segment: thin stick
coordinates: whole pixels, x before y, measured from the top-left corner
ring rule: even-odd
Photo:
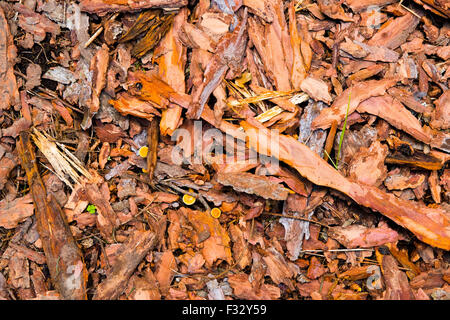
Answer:
[[[208,204],[201,194],[187,191],[181,188],[180,188],[169,182],[160,181],[159,183],[169,187],[181,193],[186,194],[199,199],[199,200],[203,205],[208,212],[212,209],[210,207]]]
[[[104,28],[102,25],[101,27],[97,29],[97,30],[91,37],[84,45],[83,47],[86,48],[100,35]]]
[[[291,215],[285,215],[276,213],[264,212],[261,214],[267,215],[271,215],[276,216],[293,219],[309,222],[320,225],[327,228],[330,228],[330,226],[323,224],[317,221],[305,218],[293,216]]]
[[[86,48],[99,36],[104,29],[104,23],[102,23],[102,24],[91,37],[84,45],[83,47]],[[116,19],[119,14],[120,13],[116,13],[110,18],[106,21],[112,21]]]
[[[350,252],[369,251],[374,251],[373,249],[357,248],[353,249],[330,249],[326,250],[318,249],[304,250],[300,251],[300,253],[317,252]]]

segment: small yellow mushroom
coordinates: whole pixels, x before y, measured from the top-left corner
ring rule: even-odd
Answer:
[[[190,195],[186,194],[185,194],[182,199],[185,204],[187,205],[191,205],[195,203],[196,202],[196,198]]]
[[[217,219],[218,218],[219,218],[221,214],[221,210],[218,208],[216,207],[212,209],[210,213],[212,217]]]
[[[148,153],[148,147],[146,146],[144,146],[140,148],[138,152],[139,156],[143,157],[141,158],[146,158]]]

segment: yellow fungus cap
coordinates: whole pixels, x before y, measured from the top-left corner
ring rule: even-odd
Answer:
[[[146,158],[148,153],[148,147],[146,146],[144,146],[140,148],[138,152],[139,156],[143,157],[141,158]]]
[[[212,209],[210,213],[212,217],[217,219],[218,218],[219,218],[221,214],[221,210],[218,208],[216,207]]]
[[[196,199],[196,198],[190,195],[186,194],[185,194],[182,199],[185,204],[187,205],[191,205],[195,203]]]

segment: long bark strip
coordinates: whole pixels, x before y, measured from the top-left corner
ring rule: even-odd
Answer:
[[[154,247],[156,240],[155,232],[150,231],[135,231],[130,237],[127,243],[124,244],[119,250],[118,257],[106,279],[99,285],[93,300],[114,300],[118,298],[125,288],[129,279],[138,265],[144,258],[149,251]]]
[[[179,8],[184,6],[188,4],[188,0],[147,0],[143,1],[127,0],[81,0],[80,3],[81,10],[90,13],[94,13],[103,16],[110,12],[132,12],[141,10],[145,9],[168,8]]]
[[[154,172],[156,167],[157,161],[158,146],[159,136],[159,123],[158,118],[154,118],[151,122],[148,128],[147,138],[148,142],[148,149],[149,151],[147,157],[147,168],[149,176],[151,182],[153,182]]]
[[[64,213],[52,194],[47,197],[46,190],[37,168],[35,155],[28,132],[22,132],[17,146],[22,166],[25,170],[34,203],[38,230],[52,281],[63,299],[72,300],[83,300],[87,299],[86,290],[86,283],[88,278],[88,274],[83,259],[82,253],[74,239],[68,224]]]
[[[440,208],[430,208],[415,202],[401,199],[374,187],[353,182],[342,175],[306,146],[293,138],[275,133],[265,128],[257,128],[257,122],[253,125],[248,122],[244,121],[240,123],[246,132],[249,146],[263,154],[271,155],[272,151],[267,143],[271,138],[279,142],[279,151],[278,158],[282,161],[293,167],[303,176],[315,184],[332,188],[344,193],[350,197],[359,204],[376,210],[400,225],[410,230],[421,240],[429,244],[450,251],[450,219]]]

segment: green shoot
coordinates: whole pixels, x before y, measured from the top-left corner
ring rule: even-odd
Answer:
[[[336,157],[336,162],[335,167],[337,170],[339,162],[342,144],[346,128],[349,110],[351,98],[351,92],[349,95],[349,100],[347,108],[344,122],[343,129],[340,136],[337,154]]]
[[[95,214],[96,212],[96,206],[91,204],[90,203],[87,207],[86,211],[87,209],[87,213],[88,212],[92,214]]]
[[[331,162],[332,164],[336,169],[337,171],[338,169],[338,167],[337,166],[330,156],[326,150],[324,150],[325,155],[326,155]]]

